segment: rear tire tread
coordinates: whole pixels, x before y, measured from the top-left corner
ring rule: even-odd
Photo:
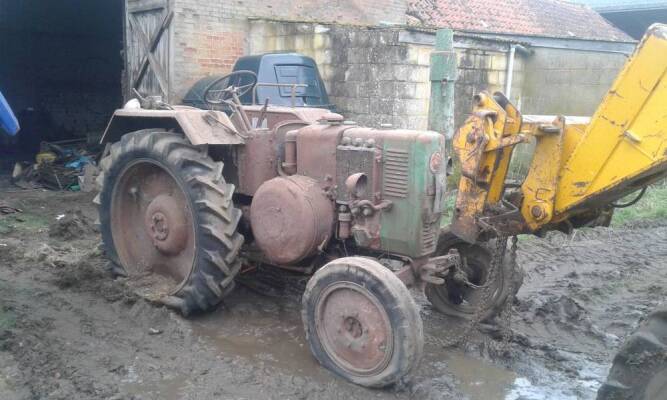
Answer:
[[[656,395],[646,393],[655,374],[667,370],[667,305],[649,315],[634,333],[628,337],[615,356],[607,378],[598,391],[597,400],[643,400]]]
[[[117,266],[121,264],[114,247],[110,226],[110,201],[112,188],[124,164],[138,157],[147,157],[160,163],[176,176],[190,201],[195,224],[197,244],[193,269],[179,290],[160,300],[163,304],[178,309],[185,315],[207,310],[219,304],[223,296],[229,293],[234,286],[234,279],[240,269],[240,264],[235,260],[244,241],[243,237],[237,230],[241,212],[232,204],[233,185],[225,183],[222,175],[223,163],[212,161],[204,149],[193,146],[181,134],[152,129],[132,132],[123,136],[120,141],[112,145],[108,156],[100,161],[101,172],[98,181],[102,188],[100,199],[100,218],[105,246],[109,257]]]

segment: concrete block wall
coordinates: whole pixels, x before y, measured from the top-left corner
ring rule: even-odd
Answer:
[[[475,94],[485,90],[491,93],[498,91],[505,92],[505,88],[508,77],[508,53],[506,52],[466,48],[456,48],[458,76],[455,89],[455,126],[462,125],[472,109],[472,99]],[[525,60],[520,54],[515,55],[512,77],[511,99],[516,105],[521,102]]]
[[[327,2],[319,0],[275,0],[271,1],[259,0],[214,1],[208,0],[171,0],[171,7],[175,15],[172,27],[173,52],[172,56],[171,93],[174,101],[180,100],[191,85],[200,78],[212,74],[223,74],[230,71],[237,57],[251,52],[248,37],[252,19],[257,18],[286,19],[294,21],[314,21],[353,25],[365,25],[374,26],[382,23],[405,24],[407,3],[403,0],[344,0],[333,2]]]
[[[275,51],[294,51],[304,54],[313,58],[317,64],[322,78],[329,91],[330,83],[333,78],[334,71],[332,33],[332,26],[323,24],[278,22],[262,20],[252,20],[250,24],[250,30],[248,40],[248,54],[258,54]]]
[[[624,54],[544,48],[534,48],[534,52],[527,61],[525,68],[525,81],[523,85],[523,94],[521,109],[524,114],[556,114],[589,116],[593,114],[627,59]]]
[[[228,73],[238,56],[269,51],[297,51],[311,56],[317,62],[331,99],[346,116],[366,125],[392,124],[396,127],[426,129],[430,91],[429,71],[429,56],[433,46],[427,42],[404,42],[399,39],[400,28],[370,28],[353,24],[364,23],[376,25],[383,21],[397,21],[405,18],[403,1],[395,0],[365,0],[356,9],[351,0],[324,7],[316,7],[320,2],[313,0],[302,2],[243,0],[234,3],[199,0],[173,0],[175,15],[173,34],[172,91],[177,102],[195,81],[205,75]],[[625,60],[622,54],[584,52],[537,47],[530,56],[517,52],[515,58],[511,99],[525,113],[586,115],[592,113]],[[460,126],[471,111],[472,96],[481,90],[504,91],[507,78],[508,42],[490,44],[487,38],[477,47],[468,36],[465,46],[457,48],[459,78],[456,84],[455,124]],[[288,22],[285,18],[295,18],[319,22]]]
[[[258,20],[251,23],[250,42],[249,50],[254,54],[271,51],[296,51],[310,56],[316,61],[332,102],[345,117],[364,125],[377,127],[383,124],[390,124],[397,128],[427,129],[430,91],[429,65],[432,46],[403,43],[399,40],[399,29],[379,29],[348,26],[282,22]]]
[[[399,29],[386,29],[384,30],[336,30],[333,36],[335,65],[335,72],[330,83],[332,100],[344,115],[364,125],[377,127],[381,124],[391,124],[394,128],[427,129],[430,92],[429,67],[431,47],[399,42]]]

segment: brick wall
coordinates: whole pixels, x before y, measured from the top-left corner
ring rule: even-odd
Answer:
[[[333,2],[318,0],[275,0],[271,1],[259,0],[214,1],[208,0],[172,0],[172,6],[175,16],[172,26],[173,54],[171,81],[172,98],[177,101],[181,99],[192,83],[204,76],[215,73],[225,73],[230,71],[237,57],[250,53],[248,35],[252,18],[287,19],[297,21],[335,22],[340,24],[373,26],[385,23],[403,24],[406,20],[405,12],[408,4],[405,0],[344,0]]]
[[[345,117],[364,125],[377,127],[382,124],[389,124],[398,128],[427,129],[430,90],[429,71],[429,58],[432,46],[400,42],[398,29],[386,29],[333,25],[279,22],[258,20],[251,23],[249,50],[254,54],[271,51],[295,51],[311,56],[317,63],[331,100]]]

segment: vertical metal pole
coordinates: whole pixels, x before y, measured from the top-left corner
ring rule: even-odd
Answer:
[[[507,67],[506,76],[505,95],[507,99],[511,100],[511,93],[513,77],[514,64],[515,58],[516,46],[511,44],[509,50]]]
[[[430,66],[431,95],[429,111],[429,129],[433,130],[445,135],[447,139],[451,139],[454,133],[454,109],[455,83],[457,74],[456,55],[453,48],[453,31],[449,29],[441,29],[436,32],[436,39],[435,50],[431,53]]]

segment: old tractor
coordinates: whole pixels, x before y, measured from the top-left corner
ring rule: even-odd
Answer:
[[[101,141],[112,144],[101,163],[100,222],[107,255],[119,271],[147,297],[188,314],[213,308],[231,291],[243,265],[260,264],[311,275],[302,298],[302,319],[311,351],[322,365],[356,384],[377,388],[396,382],[418,366],[423,347],[423,329],[419,310],[407,286],[423,288],[436,310],[473,322],[494,317],[517,291],[522,279],[505,251],[509,236],[604,223],[614,202],[664,176],[667,170],[667,134],[664,116],[665,82],[662,78],[667,64],[666,27],[656,26],[647,35],[592,119],[523,117],[502,94],[479,94],[471,117],[456,134],[452,145],[463,167],[452,224],[444,226],[447,162],[444,137],[436,132],[363,128],[325,109],[242,104],[238,99],[256,86],[254,73],[239,71],[210,83],[203,96],[209,110],[166,104],[155,98],[136,100],[114,114]],[[519,185],[505,183],[514,145],[536,139],[535,154],[526,180]]]

